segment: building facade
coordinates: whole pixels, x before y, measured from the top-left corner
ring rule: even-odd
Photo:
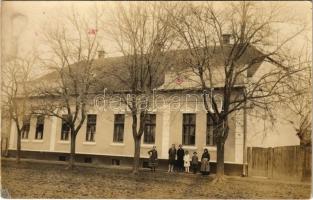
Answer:
[[[141,150],[142,166],[146,165],[149,150],[155,145],[157,149],[160,161],[163,167],[167,167],[168,150],[172,144],[178,145],[182,144],[184,149],[191,153],[197,152],[200,157],[205,147],[209,150],[214,172],[214,164],[216,160],[216,148],[213,136],[214,125],[208,119],[199,90],[194,89],[192,78],[190,74],[186,73],[189,78],[177,77],[176,73],[169,71],[165,75],[163,84],[156,88],[152,105],[150,109],[141,143]],[[97,100],[100,95],[105,95],[105,91],[94,98],[90,104],[87,117],[77,136],[76,145],[77,161],[118,165],[131,165],[134,151],[134,145],[132,133],[132,118],[126,106],[116,102],[107,102],[101,106]],[[272,146],[271,140],[275,135],[284,134],[276,137],[282,141],[281,145],[299,145],[299,140],[291,128],[279,121],[278,125],[283,133],[274,129],[265,130],[264,125],[270,119],[261,119],[248,115],[244,121],[244,111],[240,110],[231,114],[229,118],[229,134],[225,146],[225,172],[231,174],[234,170],[236,175],[241,173],[247,146]],[[25,126],[22,137],[22,157],[55,160],[67,160],[70,149],[69,127],[59,118],[50,116],[34,116],[24,122]],[[12,122],[9,147],[12,157],[16,148],[16,139],[17,135],[15,126]],[[250,76],[250,78],[262,74],[263,67],[267,70],[270,67],[262,63]],[[223,77],[216,77],[216,87],[212,91],[216,95],[220,95],[219,82],[223,83]],[[242,87],[238,87],[238,92],[242,91]],[[114,104],[119,106],[111,106]]]

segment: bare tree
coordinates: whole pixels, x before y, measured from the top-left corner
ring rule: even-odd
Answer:
[[[301,50],[293,55],[297,55],[295,61],[293,61],[297,64],[293,64],[297,70],[301,70],[301,73],[292,74],[289,79],[289,80],[285,86],[286,90],[287,98],[282,100],[282,104],[288,108],[286,109],[292,112],[293,116],[285,116],[286,120],[290,122],[293,126],[300,140],[300,145],[306,146],[311,145],[311,140],[312,102],[312,93],[311,95],[312,87],[312,70],[311,49],[308,44]]]
[[[21,142],[22,136],[27,139],[29,130],[27,127],[27,123],[29,122],[31,115],[31,107],[29,101],[31,92],[29,82],[31,78],[32,70],[34,67],[36,61],[36,57],[31,53],[29,54],[23,57],[14,57],[9,60],[5,60],[1,71],[2,79],[1,87],[2,97],[2,113],[6,112],[8,114],[8,118],[13,121],[16,127],[17,133],[16,141],[17,145],[16,158],[17,163],[21,162],[20,161],[21,153]]]
[[[117,66],[114,66],[114,71],[107,70],[105,73],[109,76],[114,77],[116,81],[120,82],[124,91],[122,97],[123,103],[129,108],[132,118],[132,132],[135,149],[134,154],[133,173],[137,174],[139,170],[140,152],[141,138],[144,132],[145,126],[145,122],[148,111],[151,106],[151,97],[154,89],[162,83],[163,74],[168,65],[168,58],[163,56],[165,51],[169,49],[172,45],[172,36],[171,31],[167,24],[162,22],[168,20],[165,10],[160,3],[136,3],[132,2],[127,5],[120,4],[115,8],[112,17],[112,22],[109,27],[108,32],[111,38],[115,41],[118,50],[123,56],[120,61],[120,69],[122,73],[118,73]]]
[[[70,12],[54,25],[48,25],[51,27],[45,27],[42,33],[44,41],[48,50],[45,57],[41,59],[43,66],[51,70],[51,73],[37,81],[36,85],[37,91],[37,101],[34,105],[36,108],[36,114],[42,114],[56,117],[65,121],[70,130],[70,151],[69,168],[73,168],[75,160],[75,150],[76,138],[78,133],[86,119],[87,115],[88,107],[92,92],[95,85],[95,76],[93,63],[100,47],[100,40],[98,23],[102,15],[96,7],[88,14],[84,15],[80,13],[73,7]]]
[[[276,97],[282,95],[281,88],[283,84],[289,76],[297,71],[286,65],[285,60],[288,58],[285,53],[283,47],[291,40],[302,32],[302,28],[291,35],[283,37],[278,41],[274,27],[279,24],[283,23],[291,19],[279,19],[279,8],[275,7],[263,9],[259,6],[255,6],[253,2],[242,2],[238,3],[232,3],[222,8],[216,8],[215,4],[211,3],[204,4],[190,3],[177,5],[175,9],[168,9],[168,12],[171,16],[171,26],[179,36],[178,39],[181,43],[183,47],[187,49],[188,54],[183,61],[190,66],[189,70],[199,79],[194,80],[202,90],[204,106],[209,117],[215,125],[213,134],[216,142],[217,150],[217,172],[215,181],[219,182],[223,180],[224,172],[224,145],[229,133],[229,129],[228,125],[230,114],[246,108],[248,103],[251,107],[258,107],[267,110],[279,99]],[[276,65],[265,70],[264,73],[251,77],[263,62],[267,62]],[[223,100],[220,105],[214,93],[220,93]]]

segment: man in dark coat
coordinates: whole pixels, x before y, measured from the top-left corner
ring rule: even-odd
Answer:
[[[183,173],[184,169],[184,162],[183,158],[184,160],[184,155],[185,153],[183,149],[181,144],[180,144],[178,149],[177,152],[177,169],[178,171],[182,171]]]

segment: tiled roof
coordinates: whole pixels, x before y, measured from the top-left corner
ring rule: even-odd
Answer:
[[[97,59],[93,62],[94,71],[97,81],[97,85],[94,86],[93,91],[96,93],[101,91],[102,92],[104,88],[109,88],[107,89],[117,91],[126,90],[130,90],[130,85],[126,83],[130,83],[129,77],[128,70],[126,70],[127,65],[125,63],[127,57],[122,56],[118,57],[101,58]],[[186,72],[190,73],[190,68],[186,61],[190,58],[188,50],[172,50],[164,53],[162,57],[162,62],[167,64],[166,70],[160,70],[155,72],[158,79],[154,81],[154,87],[162,89],[175,89],[187,87],[195,87],[195,85],[188,86],[186,81],[180,84],[177,84],[177,79],[173,79],[173,84],[171,87],[167,82],[167,86],[164,84],[165,80],[165,74],[172,74],[177,73]],[[222,51],[223,52],[226,54],[231,51],[231,46],[224,46],[224,52],[219,46],[214,48],[210,49],[213,55],[211,61],[210,61],[213,66],[223,66],[224,62]],[[262,53],[253,47],[249,47],[245,53],[239,61],[239,64],[246,64],[250,62],[254,58],[262,56]],[[37,83],[42,81],[46,82],[51,83],[58,79],[58,72],[52,72],[41,77],[33,81],[33,83]],[[247,74],[250,78],[254,74],[261,64],[263,60],[255,64],[248,70]],[[81,66],[82,63],[78,64],[73,64],[77,66]]]

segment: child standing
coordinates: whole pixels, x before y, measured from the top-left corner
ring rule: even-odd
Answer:
[[[196,174],[197,173],[198,163],[198,159],[197,152],[194,152],[192,157],[192,161],[191,161],[193,173]]]
[[[191,160],[189,154],[189,152],[187,151],[185,151],[184,160],[184,165],[186,174],[187,173],[189,173],[190,162]]]

